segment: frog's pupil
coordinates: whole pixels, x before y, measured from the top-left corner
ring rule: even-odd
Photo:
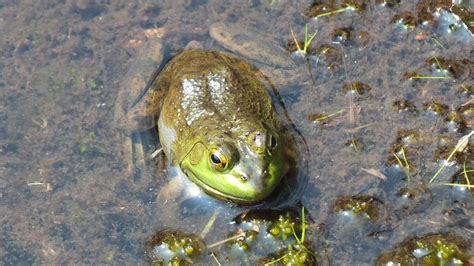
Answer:
[[[274,136],[271,136],[270,145],[271,148],[275,148],[277,146],[277,142]]]
[[[221,161],[218,156],[213,153],[212,155],[211,153],[211,161],[215,164],[220,164],[221,162]]]

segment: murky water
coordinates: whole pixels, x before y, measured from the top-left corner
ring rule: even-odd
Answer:
[[[280,72],[281,67],[271,63],[269,68],[254,58],[248,60],[267,71],[286,104],[290,117],[308,144],[309,152],[306,190],[300,200],[309,216],[307,238],[320,264],[348,265],[373,264],[380,255],[412,237],[438,233],[456,235],[468,242],[461,246],[467,254],[473,254],[473,190],[447,184],[473,182],[473,140],[451,158],[448,165],[433,182],[429,181],[449,156],[459,139],[473,130],[474,49],[472,30],[473,5],[466,1],[451,8],[450,0],[438,5],[391,1],[368,1],[363,5],[346,6],[339,3],[322,11],[319,4],[310,9],[312,1],[195,1],[44,1],[0,1],[0,199],[0,255],[2,264],[72,264],[85,263],[144,264],[149,262],[144,252],[146,240],[158,230],[170,228],[200,235],[216,208],[220,211],[205,241],[209,244],[227,238],[234,228],[229,223],[233,217],[245,209],[222,203],[217,207],[194,202],[161,201],[160,189],[169,182],[158,157],[155,176],[128,177],[122,154],[122,142],[114,124],[114,107],[120,84],[143,41],[152,38],[163,38],[164,58],[170,58],[193,40],[206,48],[226,50],[227,45],[210,37],[209,26],[220,21],[241,28],[257,28],[266,34],[251,38],[267,38],[254,48],[257,56],[272,53],[266,48],[274,44],[284,47],[293,43],[291,30],[298,39],[303,39],[306,23],[309,35],[318,31],[306,60],[296,58],[294,68]],[[205,255],[201,258],[204,264],[215,263],[213,257]],[[239,261],[216,256],[222,263],[235,264]],[[225,255],[225,245],[215,250]],[[472,263],[472,255],[466,259]]]

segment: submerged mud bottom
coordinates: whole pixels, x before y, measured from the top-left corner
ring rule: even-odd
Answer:
[[[318,1],[311,2],[273,1],[207,1],[166,1],[122,3],[114,1],[3,1],[0,5],[0,55],[0,211],[3,215],[0,227],[0,264],[141,264],[150,262],[146,243],[155,233],[166,229],[187,233],[185,238],[201,237],[215,257],[206,252],[192,261],[203,264],[224,264],[228,261],[252,264],[267,256],[265,263],[284,263],[283,258],[312,255],[323,265],[386,265],[392,263],[472,263],[473,202],[473,135],[459,147],[458,142],[473,130],[473,49],[472,6],[469,1]],[[249,209],[222,202],[192,200],[183,192],[174,201],[164,193],[170,174],[163,156],[145,160],[145,170],[129,178],[126,164],[120,155],[123,143],[118,139],[113,117],[119,84],[144,41],[155,38],[162,41],[164,58],[170,58],[187,46],[227,52],[252,62],[271,79],[287,108],[289,117],[306,141],[309,152],[304,193],[298,196],[306,211],[305,247],[312,252],[308,255],[292,240],[271,255],[252,239],[261,240],[245,224],[229,224],[234,217]],[[145,158],[155,149],[155,135],[145,142]],[[209,248],[213,244],[237,236],[240,229],[246,235]],[[262,228],[274,221],[265,216],[258,227]],[[250,248],[240,257],[239,246]]]

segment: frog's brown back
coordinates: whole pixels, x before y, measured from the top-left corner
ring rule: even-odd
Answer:
[[[168,126],[186,127],[186,130],[178,130],[184,134],[177,137],[193,137],[205,125],[207,130],[218,128],[223,131],[231,131],[236,124],[244,120],[251,123],[259,124],[263,121],[270,123],[272,127],[277,127],[275,113],[265,87],[255,74],[258,70],[245,61],[220,52],[212,51],[193,50],[184,52],[175,57],[167,66],[160,76],[159,86],[168,87],[169,91],[163,104],[164,111],[168,114],[162,116]]]

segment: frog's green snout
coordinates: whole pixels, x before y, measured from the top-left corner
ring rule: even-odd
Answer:
[[[181,166],[186,172],[189,177],[209,194],[238,203],[251,204],[261,201],[271,194],[279,184],[282,178],[288,171],[288,160],[283,149],[283,145],[279,145],[279,137],[275,132],[256,131],[246,134],[244,138],[237,139],[230,136],[225,137],[221,136],[213,139],[226,139],[220,143],[213,143],[208,147],[203,144],[195,145],[190,153],[190,156],[184,160]]]

